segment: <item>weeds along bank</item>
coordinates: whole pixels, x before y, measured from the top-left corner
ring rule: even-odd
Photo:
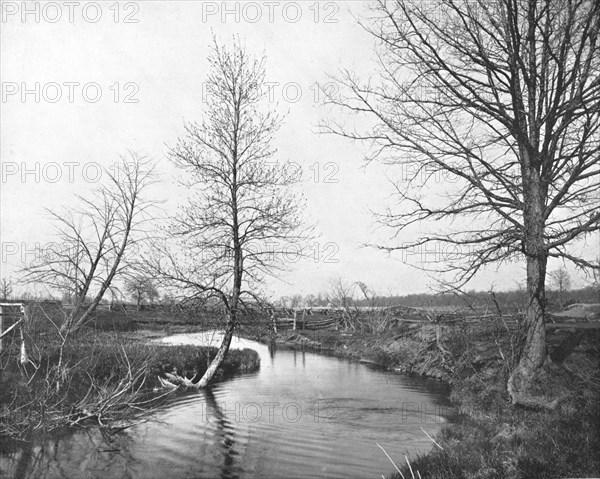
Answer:
[[[177,346],[154,344],[147,340],[148,335],[141,332],[124,333],[84,329],[68,341],[61,350],[61,343],[55,335],[39,333],[30,325],[30,330],[24,333],[27,358],[23,363],[20,337],[5,345],[0,355],[0,437],[24,440],[57,428],[79,426],[123,426],[149,413],[171,395],[170,390],[163,388],[159,377],[166,378],[170,372],[198,381],[218,349],[192,346]],[[230,352],[216,380],[222,380],[236,373],[254,371],[260,367],[259,356],[254,350],[230,350]]]
[[[376,363],[391,369],[446,380],[451,384],[451,399],[458,412],[434,439],[431,452],[424,456],[410,459],[410,465],[398,463],[404,477],[437,479],[472,478],[522,479],[533,478],[600,477],[600,332],[599,328],[579,329],[565,327],[548,329],[548,346],[550,357],[545,368],[545,377],[536,385],[543,399],[539,404],[524,408],[511,405],[506,385],[512,369],[517,363],[524,339],[518,323],[496,319],[473,324],[438,325],[407,323],[378,334],[328,332],[321,331],[286,332],[277,336],[281,344],[296,344],[332,352],[336,355]],[[403,477],[396,472],[394,478]]]
[[[453,348],[449,374],[452,390],[451,398],[458,406],[461,414],[454,422],[443,429],[436,440],[440,444],[430,454],[412,462],[412,467],[425,478],[533,478],[600,477],[600,461],[598,455],[600,448],[600,337],[598,329],[581,331],[573,330],[550,330],[548,337],[550,357],[545,368],[545,376],[535,385],[546,403],[525,408],[511,406],[505,385],[518,356],[521,340],[518,335],[496,335],[483,332],[468,342],[460,339],[448,346],[464,343],[464,350]]]

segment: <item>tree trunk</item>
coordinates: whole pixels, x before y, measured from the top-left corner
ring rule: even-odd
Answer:
[[[526,391],[531,390],[546,360],[545,296],[545,284],[547,260],[547,253],[544,242],[544,203],[543,198],[545,194],[541,185],[539,172],[530,167],[524,176],[524,215],[525,237],[523,242],[527,269],[527,288],[528,302],[525,321],[526,333],[526,342],[518,364],[510,376],[508,383],[508,391],[511,396],[513,404],[536,405],[544,405]]]
[[[239,237],[239,226],[237,204],[236,188],[232,188],[233,224],[232,233],[234,254],[233,273],[233,285],[232,294],[228,307],[228,319],[224,337],[221,345],[215,357],[199,382],[197,388],[204,388],[209,384],[223,362],[229,349],[233,334],[238,318],[238,307],[241,291],[243,270],[242,247]],[[237,185],[237,172],[234,168],[233,177],[234,175],[233,184]]]
[[[540,258],[529,258],[527,262],[527,286],[529,301],[526,314],[526,321],[527,333],[526,344],[519,363],[525,370],[532,371],[539,368],[543,365],[546,358],[545,318],[545,289],[544,284],[546,269],[547,257]]]
[[[217,354],[204,374],[196,386],[199,388],[205,388],[212,380],[225,358],[229,349],[234,331],[234,321],[229,317],[222,342]]]

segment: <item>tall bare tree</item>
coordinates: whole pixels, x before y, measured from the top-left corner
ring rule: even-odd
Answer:
[[[57,226],[56,240],[45,249],[24,271],[24,281],[38,285],[44,285],[70,299],[65,320],[60,327],[60,333],[65,338],[85,325],[91,318],[93,312],[111,286],[113,280],[131,266],[126,257],[127,253],[133,253],[133,246],[144,238],[145,223],[151,219],[149,210],[155,202],[143,198],[143,194],[152,181],[153,166],[148,160],[131,152],[126,156],[122,156],[118,168],[103,171],[108,181],[100,186],[89,198],[79,197],[81,208],[67,208],[63,211],[46,210]]]
[[[545,362],[545,281],[548,258],[564,258],[583,268],[597,267],[589,260],[572,252],[572,243],[599,230],[600,214],[597,204],[600,152],[600,3],[590,0],[441,0],[434,2],[380,0],[373,6],[372,17],[364,26],[379,43],[380,76],[365,83],[348,71],[341,80],[347,88],[330,101],[346,112],[366,114],[372,124],[361,130],[329,122],[324,130],[374,145],[368,157],[403,167],[404,179],[395,185],[400,203],[378,218],[394,229],[397,239],[406,234],[405,243],[381,246],[388,250],[414,250],[432,243],[453,249],[439,269],[458,272],[454,285],[467,283],[483,266],[524,257],[527,265],[527,340],[522,356],[508,383],[513,403],[529,401],[526,390]],[[429,221],[429,231],[410,241],[411,225]]]
[[[274,160],[276,151],[271,144],[282,119],[268,105],[268,90],[265,85],[265,58],[248,55],[237,39],[229,51],[215,40],[209,58],[210,72],[205,83],[204,118],[200,123],[190,123],[185,126],[186,135],[170,150],[170,158],[188,174],[192,194],[188,204],[182,208],[169,230],[179,247],[166,245],[155,254],[151,264],[153,273],[179,288],[187,297],[205,301],[215,297],[225,309],[226,321],[224,336],[216,356],[203,376],[194,386],[202,388],[210,382],[227,354],[235,327],[245,306],[250,302],[261,301],[256,290],[267,276],[283,266],[281,253],[304,237],[300,217],[301,198],[294,192],[293,185],[299,180],[290,164]]]

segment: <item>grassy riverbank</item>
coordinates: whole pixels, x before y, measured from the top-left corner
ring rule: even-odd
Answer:
[[[125,334],[107,331],[84,331],[67,343],[61,351],[58,343],[48,340],[44,342],[30,343],[29,354],[31,361],[22,366],[17,363],[20,353],[18,342],[2,352],[2,361],[0,373],[0,437],[25,440],[37,433],[43,433],[61,427],[96,425],[109,426],[117,424],[121,426],[146,414],[167,397],[170,393],[162,388],[158,378],[174,372],[190,379],[199,379],[216,353],[216,348],[162,345],[148,341],[148,337],[157,334],[140,331]],[[217,382],[237,373],[255,371],[261,366],[258,354],[253,350],[231,350],[217,377]]]
[[[524,408],[511,406],[506,386],[507,380],[518,359],[523,340],[518,323],[495,322],[438,327],[431,324],[404,324],[401,328],[380,334],[344,334],[323,331],[287,332],[277,337],[279,343],[332,352],[336,355],[380,364],[390,369],[446,380],[451,384],[451,399],[459,413],[436,437],[429,454],[409,459],[414,476],[403,458],[395,458],[405,478],[418,477],[417,470],[423,479],[494,478],[520,479],[533,478],[600,477],[600,460],[597,453],[600,449],[600,331],[596,328],[581,330],[567,327],[548,329],[548,345],[551,359],[546,369],[546,378],[537,386],[549,399],[559,399],[549,408]],[[401,474],[395,473],[392,478],[400,478]]]

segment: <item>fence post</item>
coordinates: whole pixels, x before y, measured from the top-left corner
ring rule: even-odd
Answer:
[[[272,323],[272,327],[274,334],[277,334],[277,319],[273,311],[271,311],[270,314],[271,319]]]
[[[0,304],[0,335],[2,334],[4,330],[3,325],[3,308]],[[4,338],[0,337],[0,353],[3,349],[3,339]]]

